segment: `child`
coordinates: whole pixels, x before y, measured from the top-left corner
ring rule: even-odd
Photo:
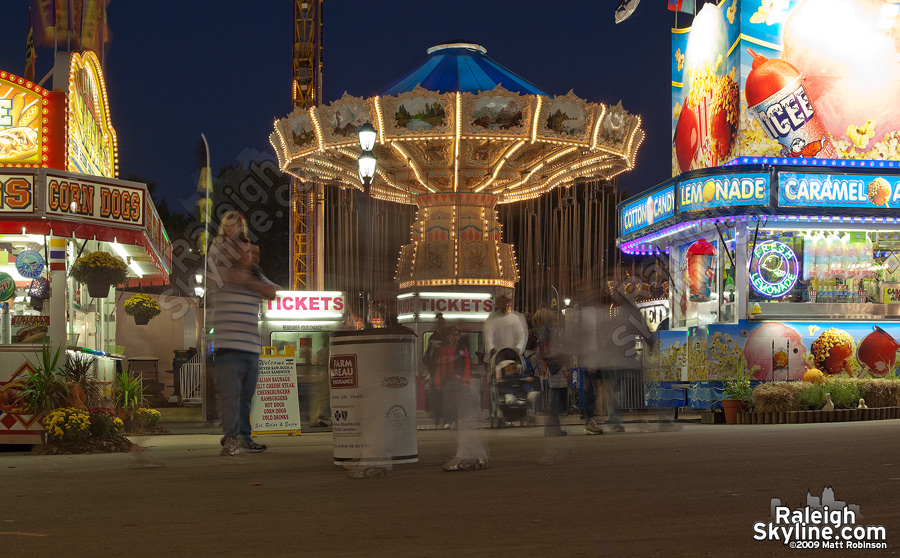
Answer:
[[[535,400],[538,394],[533,388],[531,384],[534,378],[526,373],[517,362],[510,360],[503,360],[496,366],[496,370],[499,376],[498,387],[500,395],[504,403],[508,405],[520,404],[524,404],[526,399],[529,404]]]

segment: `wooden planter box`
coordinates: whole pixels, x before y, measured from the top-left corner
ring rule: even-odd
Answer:
[[[737,424],[808,424],[815,423],[861,421],[870,420],[883,420],[900,418],[900,407],[888,407],[884,408],[848,409],[838,409],[831,411],[783,411],[761,412],[752,411],[738,413]]]

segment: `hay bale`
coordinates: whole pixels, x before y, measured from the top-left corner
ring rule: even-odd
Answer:
[[[858,380],[862,389],[862,395],[868,407],[889,407],[900,406],[900,380],[896,379],[880,379],[869,378]]]
[[[761,383],[754,388],[752,398],[754,410],[760,412],[767,412],[792,411],[800,409],[799,396],[801,391],[812,384],[801,381],[777,381]]]

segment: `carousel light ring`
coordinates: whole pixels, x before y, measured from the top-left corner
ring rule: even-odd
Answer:
[[[373,151],[378,167],[369,192],[376,199],[418,206],[417,222],[412,228],[412,243],[402,247],[395,279],[401,289],[474,285],[513,288],[519,277],[516,257],[512,245],[502,243],[496,205],[533,199],[559,187],[572,186],[577,178],[608,179],[632,168],[643,137],[640,117],[627,113],[620,103],[614,106],[589,102],[570,93],[551,96],[486,56],[486,50],[479,45],[458,42],[431,47],[426,62],[370,98],[345,95],[330,104],[296,110],[276,122],[270,138],[281,169],[303,181],[317,181],[334,186],[364,189],[357,174],[357,133],[362,124],[371,123],[379,135]]]
[[[799,264],[795,253],[790,247],[780,241],[768,241],[760,244],[753,250],[753,258],[754,262],[750,274],[750,283],[754,290],[762,296],[769,298],[779,298],[787,294],[795,285],[799,276]]]
[[[639,116],[629,114],[621,107],[589,102],[571,92],[552,97],[487,57],[482,46],[465,43],[455,43],[429,48],[429,60],[374,97],[362,98],[346,95],[333,103],[296,111],[277,121],[270,139],[283,170],[304,180],[320,177],[361,189],[355,166],[359,150],[355,143],[356,130],[368,121],[378,128],[378,145],[374,148],[380,172],[373,182],[373,197],[413,204],[415,195],[450,192],[504,193],[500,203],[528,200],[584,176],[611,178],[633,167],[636,153],[644,137]],[[458,60],[462,59],[475,69],[466,74],[452,66],[466,68]],[[436,64],[445,70],[438,78],[430,72]],[[447,81],[452,72],[458,81]]]

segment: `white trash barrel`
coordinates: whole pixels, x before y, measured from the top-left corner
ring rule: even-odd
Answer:
[[[415,334],[404,326],[357,331],[337,331],[331,333],[329,369],[334,461],[336,465],[349,462],[382,465],[418,462],[415,361]]]

